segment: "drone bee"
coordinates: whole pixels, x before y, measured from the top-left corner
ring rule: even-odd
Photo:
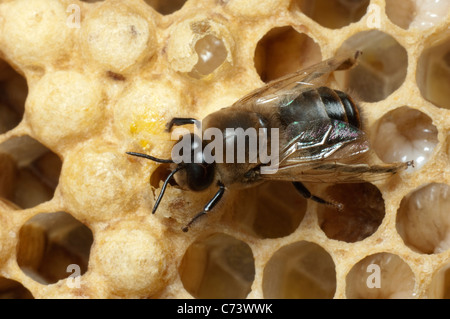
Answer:
[[[300,194],[306,198],[325,205],[330,205],[341,211],[342,204],[313,195],[301,182],[328,182],[351,183],[382,179],[392,175],[410,166],[413,162],[373,165],[365,163],[362,155],[369,150],[368,138],[362,129],[358,108],[350,96],[343,92],[326,87],[324,83],[333,71],[348,69],[355,65],[360,52],[354,54],[328,59],[310,67],[275,80],[243,97],[232,105],[210,114],[201,122],[203,132],[209,128],[215,128],[223,132],[220,142],[225,145],[236,138],[228,133],[228,128],[278,129],[279,133],[275,142],[273,135],[267,134],[267,140],[272,146],[277,141],[277,168],[275,172],[263,174],[263,164],[261,158],[253,155],[248,144],[243,145],[247,160],[241,162],[207,161],[204,152],[207,146],[206,142],[197,140],[190,132],[190,146],[188,160],[175,162],[172,154],[172,159],[160,159],[146,154],[131,152],[127,154],[144,158],[160,163],[172,163],[173,169],[165,181],[151,213],[155,213],[169,182],[177,172],[177,181],[180,186],[192,191],[201,191],[213,186],[219,187],[217,192],[198,214],[197,214],[181,229],[186,232],[195,221],[212,210],[221,199],[227,189],[236,189],[254,186],[263,182],[271,180],[291,181]],[[198,123],[194,118],[174,118],[166,125],[169,131],[175,126]],[[198,158],[200,153],[200,160],[193,161],[194,157]]]

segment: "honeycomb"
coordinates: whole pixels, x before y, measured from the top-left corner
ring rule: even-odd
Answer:
[[[450,1],[392,0],[126,0],[84,1],[74,0],[0,0],[0,298],[450,298],[450,96]],[[215,193],[214,187],[198,193],[181,189],[175,182],[170,184],[156,214],[150,212],[171,166],[126,155],[129,150],[168,159],[174,142],[164,125],[174,117],[193,117],[199,119],[230,104],[264,83],[349,50],[364,51],[358,65],[350,70],[335,72],[328,85],[349,92],[359,103],[364,127],[371,142],[370,162],[415,161],[415,166],[387,179],[356,184],[306,184],[314,194],[344,203],[343,212],[303,199],[289,182],[272,182],[240,191],[227,191],[219,205],[184,234],[181,229]]]

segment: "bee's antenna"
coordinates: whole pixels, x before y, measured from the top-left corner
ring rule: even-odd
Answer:
[[[152,210],[152,213],[153,215],[156,211],[163,196],[166,189],[167,185],[176,172],[177,172],[182,169],[186,168],[186,166],[177,166],[169,175],[164,182],[160,194],[159,194],[157,199]]]
[[[160,163],[174,163],[174,161],[170,159],[161,159],[145,154],[133,152],[126,152],[126,154],[135,156],[144,158]]]

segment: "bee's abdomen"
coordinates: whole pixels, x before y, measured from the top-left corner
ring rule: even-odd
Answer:
[[[310,121],[326,117],[346,122],[357,128],[361,128],[361,124],[359,114],[357,107],[350,96],[343,92],[325,87],[319,87],[319,88],[306,91],[301,94],[290,104],[281,108],[280,114],[282,124],[286,125],[286,126],[293,122],[300,121]]]
[[[345,93],[341,91],[335,90],[325,87],[319,87],[317,91],[329,117],[335,119],[347,122],[352,125],[358,128],[361,128],[361,126],[358,109],[353,101],[350,96]]]

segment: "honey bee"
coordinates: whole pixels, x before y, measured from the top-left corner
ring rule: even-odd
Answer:
[[[176,161],[172,152],[172,159],[160,159],[146,154],[131,152],[127,154],[144,158],[160,163],[172,163],[173,169],[165,181],[151,213],[155,213],[169,182],[177,172],[176,181],[181,187],[193,191],[202,191],[214,185],[219,189],[199,213],[194,216],[182,229],[185,233],[195,221],[212,210],[222,198],[226,190],[251,187],[270,180],[291,181],[300,194],[306,198],[325,205],[330,205],[341,211],[342,204],[313,195],[302,182],[352,183],[375,180],[386,178],[410,166],[412,162],[372,165],[366,163],[363,156],[370,148],[367,136],[362,129],[359,110],[352,98],[343,92],[324,86],[330,74],[338,70],[346,70],[354,66],[361,52],[354,53],[326,60],[310,67],[285,76],[268,83],[245,96],[230,106],[219,110],[207,116],[201,123],[203,132],[214,127],[222,135],[214,139],[215,145],[227,150],[211,161],[206,158],[208,144],[193,133],[187,134],[181,138],[188,141],[188,149],[184,151],[183,160]],[[234,130],[247,131],[252,128],[268,133],[264,137],[272,153],[276,153],[276,169],[263,173],[265,163],[260,153],[256,154],[250,143],[245,143],[241,148],[245,156],[245,161],[236,161],[236,135]],[[194,118],[174,118],[166,125],[169,131],[175,126],[199,123]],[[250,142],[249,135],[245,135],[245,141]],[[227,148],[232,141],[233,147]],[[261,142],[260,134],[257,141]]]

